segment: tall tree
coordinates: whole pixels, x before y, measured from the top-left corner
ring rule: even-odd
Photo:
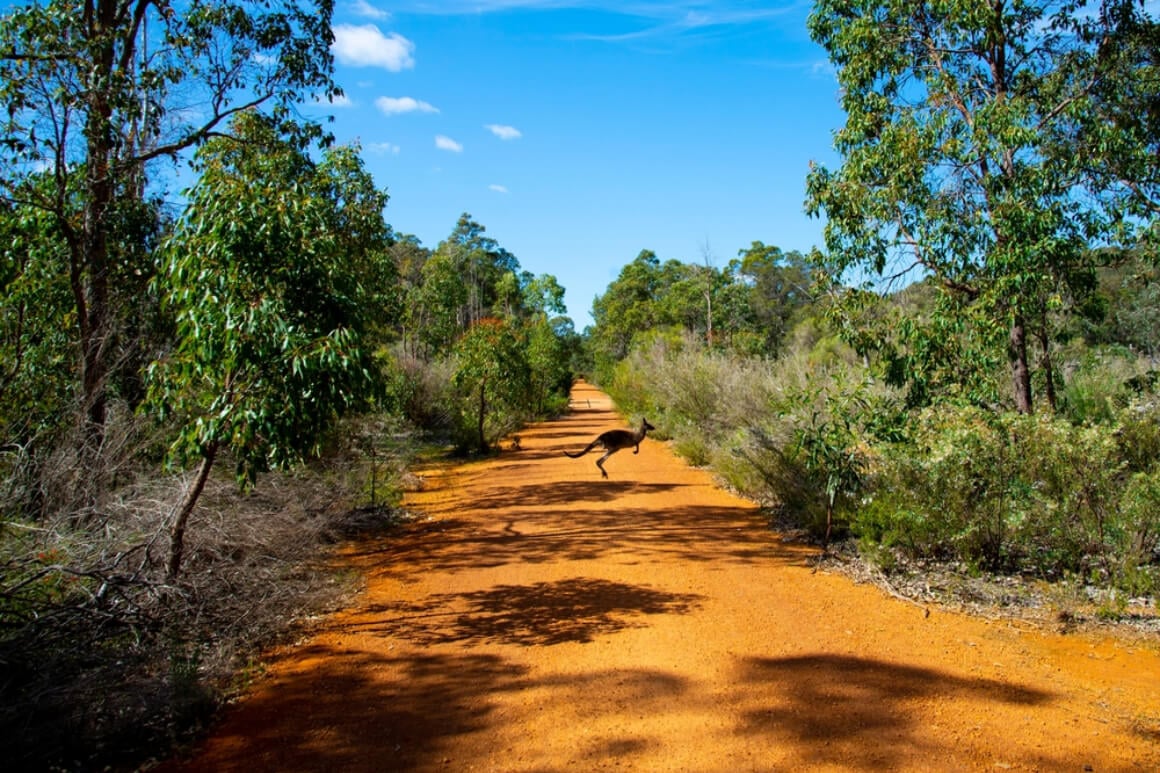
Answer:
[[[592,313],[595,325],[591,337],[598,369],[623,359],[627,355],[634,335],[652,329],[657,314],[656,303],[662,279],[659,259],[652,250],[642,250],[632,262],[623,267],[617,279],[612,282],[603,294],[594,299]]]
[[[1090,180],[1076,163],[1059,163],[1058,141],[1073,131],[1077,116],[1094,109],[1099,91],[1098,63],[1124,12],[1135,4],[1127,0],[1106,0],[1093,9],[1085,2],[1050,3],[1009,0],[924,2],[873,0],[820,0],[809,20],[810,33],[836,64],[846,122],[835,138],[844,163],[837,171],[814,166],[807,180],[807,208],[826,217],[827,268],[835,277],[858,271],[893,278],[930,275],[958,299],[963,317],[995,332],[1003,329],[1014,407],[1024,413],[1033,408],[1031,340],[1036,340],[1063,286],[1077,285],[1092,272],[1086,245],[1114,235],[1115,213],[1095,200],[1105,192],[1093,185],[1083,197],[1081,185]]]
[[[739,257],[730,263],[730,268],[748,288],[748,308],[752,317],[751,324],[755,332],[763,337],[765,353],[776,355],[789,328],[790,322],[796,312],[811,301],[810,286],[813,281],[805,257],[797,251],[786,253],[777,247],[755,241],[747,248],[739,251]]]
[[[148,165],[152,160],[174,156],[224,130],[228,119],[240,111],[266,105],[276,117],[286,118],[290,106],[312,94],[333,96],[339,93],[332,80],[331,29],[332,0],[189,0],[50,0],[18,7],[0,19],[0,92],[7,109],[0,121],[0,197],[44,210],[53,218],[66,246],[78,351],[80,391],[90,428],[99,438],[106,419],[107,392],[116,313],[112,287],[121,268],[115,226],[146,195]],[[52,186],[27,186],[24,181],[47,170]]]
[[[492,238],[485,236],[485,227],[472,219],[470,214],[462,213],[451,235],[437,247],[437,251],[449,256],[466,284],[468,296],[459,316],[460,329],[465,330],[476,322],[489,315],[505,293],[509,298],[515,296],[519,286],[518,279],[519,263],[515,256],[502,247]],[[508,273],[516,275],[514,285],[510,282],[504,288],[504,278]]]

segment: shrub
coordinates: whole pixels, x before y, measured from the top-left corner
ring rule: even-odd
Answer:
[[[1118,519],[1114,533],[1116,537],[1113,554],[1119,558],[1115,573],[1117,583],[1132,594],[1160,593],[1160,570],[1157,553],[1160,548],[1160,469],[1149,472],[1137,472],[1130,477],[1119,500]]]

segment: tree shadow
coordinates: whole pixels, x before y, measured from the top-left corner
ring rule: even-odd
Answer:
[[[691,505],[658,510],[651,508],[623,508],[615,512],[571,507],[565,499],[552,509],[530,503],[525,511],[486,523],[469,516],[422,522],[404,526],[385,539],[360,544],[349,556],[365,561],[369,572],[406,581],[420,566],[430,571],[451,572],[510,565],[592,560],[618,560],[633,564],[676,560],[697,563],[755,563],[808,566],[817,551],[807,546],[778,541],[764,529],[759,511],[753,509]],[[493,501],[480,504],[487,509],[498,507]],[[622,484],[630,488],[642,484]]]
[[[227,714],[206,747],[190,760],[173,760],[158,770],[196,772],[287,770],[362,771],[410,770],[437,764],[443,750],[459,736],[487,731],[493,719],[497,695],[528,688],[527,669],[492,654],[413,654],[396,658],[314,644],[298,650],[294,660],[302,665],[291,673],[280,673]]]
[[[853,764],[858,769],[890,769],[904,759],[914,759],[915,750],[927,750],[931,761],[948,758],[948,741],[931,724],[923,709],[933,700],[966,700],[1031,707],[1049,702],[1053,695],[1040,690],[990,679],[966,678],[935,670],[839,654],[820,654],[781,658],[749,658],[741,664],[739,680],[750,685],[762,703],[743,712],[738,733],[772,735],[781,743],[793,746],[810,768]],[[1039,758],[1028,762],[1054,769],[1059,761]]]
[[[390,635],[426,646],[451,643],[468,644],[495,643],[525,646],[546,646],[570,642],[586,643],[599,636],[645,625],[644,616],[667,614],[686,614],[696,608],[701,597],[694,594],[679,594],[600,579],[575,578],[527,585],[498,585],[490,589],[464,593],[431,595],[422,601],[376,605],[367,609],[366,620],[352,622],[345,627],[353,632]]]
[[[535,487],[515,486],[489,489],[488,493],[474,500],[474,506],[479,509],[491,509],[528,506],[544,509],[565,505],[573,507],[583,503],[603,503],[621,500],[628,493],[665,493],[673,491],[682,484],[668,483],[642,483],[629,481],[601,480],[589,481],[559,481]]]

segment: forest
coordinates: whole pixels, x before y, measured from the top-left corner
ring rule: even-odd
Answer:
[[[1140,2],[1106,1],[1092,14],[1080,4],[816,2],[808,31],[834,64],[848,121],[834,136],[840,167],[814,166],[802,182],[807,212],[825,219],[825,243],[805,253],[754,241],[723,266],[641,251],[593,303],[593,326],[577,333],[555,276],[530,274],[466,212],[433,249],[388,223],[389,194],[368,174],[357,145],[341,146],[295,108],[311,98],[339,94],[329,50],[331,4],[294,0],[257,4],[55,0],[11,8],[0,19],[4,103],[0,148],[0,724],[25,767],[127,765],[179,742],[245,681],[256,649],[284,635],[293,619],[330,608],[350,587],[325,561],[336,542],[393,525],[416,463],[439,456],[488,454],[525,423],[567,411],[569,385],[581,375],[612,394],[624,414],[645,415],[678,452],[767,509],[773,527],[829,549],[841,546],[888,573],[936,563],[966,574],[991,573],[1086,588],[1109,621],[1160,592],[1160,229],[1160,29]],[[180,196],[165,187],[176,162],[190,164],[194,180]]]

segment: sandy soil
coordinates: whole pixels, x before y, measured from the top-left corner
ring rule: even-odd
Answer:
[[[664,444],[648,438],[637,455],[623,451],[605,462],[611,478],[600,479],[595,453],[573,461],[560,452],[582,448],[598,431],[630,423],[615,414],[606,396],[581,383],[574,394],[572,415],[521,432],[521,447],[485,461],[430,472],[407,504],[425,516],[388,539],[352,546],[348,561],[367,572],[367,588],[354,607],[330,619],[319,635],[275,653],[268,674],[226,716],[192,759],[165,767],[185,771],[581,771],[611,769],[651,771],[927,770],[1160,771],[1160,645],[1075,634],[1064,636],[1010,621],[988,621],[899,601],[872,587],[811,569],[809,550],[780,541],[752,505],[715,487],[708,474],[686,467]]]

